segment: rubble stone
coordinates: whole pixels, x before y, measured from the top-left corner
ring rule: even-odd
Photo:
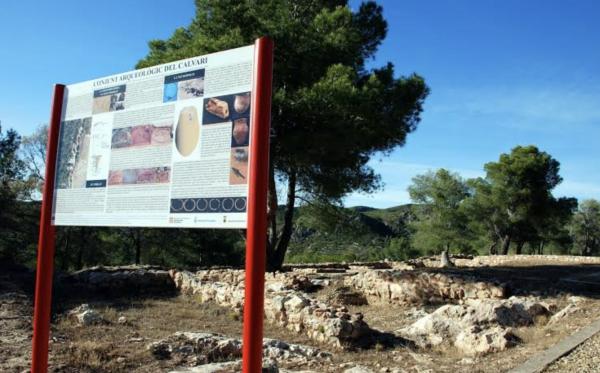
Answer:
[[[577,305],[571,303],[564,308],[553,315],[550,319],[548,323],[548,325],[553,325],[564,320],[564,319],[572,314],[582,311],[581,310]]]
[[[93,267],[81,270],[65,276],[61,280],[63,283],[82,288],[95,291],[128,294],[173,292],[175,289],[173,282],[167,270],[163,270],[150,266],[123,266],[121,267]]]
[[[222,335],[210,333],[178,332],[168,338],[148,344],[147,348],[157,359],[170,359],[175,358],[184,364],[191,366],[203,365],[221,361],[230,361],[239,359],[242,355],[242,344],[239,339],[226,337]],[[310,360],[328,360],[331,355],[316,348],[295,344],[290,344],[277,340],[265,338],[263,342],[263,358],[278,362],[283,362],[297,364],[306,364]]]
[[[347,286],[341,286],[343,287],[336,288],[333,293],[329,296],[329,300],[332,304],[345,305],[367,305],[368,301],[364,294],[361,292],[356,291],[351,288]]]
[[[302,333],[314,340],[338,348],[353,347],[364,336],[372,332],[361,315],[351,315],[347,309],[337,309],[312,298],[307,294],[296,289],[302,284],[301,288],[311,288],[306,283],[308,279],[297,274],[287,275],[277,273],[266,275],[265,314],[266,320],[298,333]],[[244,272],[240,270],[213,270],[199,271],[195,273],[171,270],[170,273],[176,286],[182,293],[195,296],[202,302],[213,301],[222,306],[230,307],[241,313],[243,309],[244,295]]]
[[[506,300],[469,300],[463,305],[445,305],[418,320],[411,325],[398,331],[403,337],[411,339],[420,346],[425,348],[440,345],[445,342],[449,342],[468,355],[477,355],[504,350],[517,342],[517,337],[511,332],[511,327],[524,326],[533,324],[538,316],[550,313],[543,303],[531,298],[522,298],[512,297]]]
[[[358,365],[351,368],[344,370],[344,373],[374,373],[373,370],[363,366]]]
[[[354,288],[364,293],[370,301],[394,304],[410,304],[433,303],[446,300],[456,301],[470,299],[500,299],[506,296],[505,286],[490,282],[477,282],[474,278],[452,274],[414,271],[378,270],[364,270],[345,278],[344,284]]]
[[[68,316],[72,319],[76,320],[77,323],[82,326],[87,326],[106,322],[98,312],[90,307],[89,304],[83,304],[72,310],[68,312]]]

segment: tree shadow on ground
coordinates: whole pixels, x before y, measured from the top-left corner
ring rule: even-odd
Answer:
[[[371,349],[382,350],[398,348],[406,348],[415,351],[418,349],[417,345],[412,341],[391,332],[387,332],[374,329],[371,329],[368,335],[364,336],[358,340],[354,340],[347,347],[349,351],[358,350],[369,350]]]

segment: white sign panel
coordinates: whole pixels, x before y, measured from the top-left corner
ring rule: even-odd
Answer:
[[[250,114],[254,45],[151,67],[66,86],[57,159],[55,199],[53,206],[53,224],[59,225],[236,228],[245,228],[250,138]]]

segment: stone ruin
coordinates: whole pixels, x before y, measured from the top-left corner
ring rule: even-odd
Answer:
[[[194,366],[211,363],[218,361],[235,361],[242,358],[242,343],[240,339],[227,337],[219,334],[212,333],[178,332],[167,338],[148,344],[147,349],[158,359],[176,359],[181,366]],[[276,364],[283,363],[301,365],[307,364],[312,361],[322,361],[331,359],[331,354],[317,348],[296,344],[289,344],[275,339],[263,338],[263,358]]]
[[[76,290],[91,291],[110,294],[112,295],[116,294],[171,293],[175,292],[175,287],[168,271],[156,266],[130,266],[110,267],[98,266],[77,271],[70,274],[61,276],[59,280],[62,285],[66,285]]]
[[[457,269],[431,269],[426,267],[439,267],[439,260],[423,259],[404,262],[352,263],[339,263],[330,267],[325,265],[304,265],[288,267],[288,272],[267,274],[265,286],[265,321],[306,336],[322,345],[337,349],[351,349],[364,346],[378,331],[371,329],[360,313],[351,313],[345,305],[363,305],[371,303],[381,303],[396,306],[445,304],[430,313],[419,311],[420,316],[411,324],[392,333],[398,337],[407,339],[424,349],[446,345],[453,346],[466,355],[479,355],[506,349],[518,342],[512,328],[534,324],[539,316],[549,317],[556,313],[550,320],[559,320],[579,309],[572,305],[557,313],[555,307],[532,297],[508,297],[507,285],[479,278],[473,273],[461,272],[460,267],[475,266],[474,262],[500,266],[510,258],[482,257],[476,258],[453,258]],[[96,290],[114,289],[120,287],[132,289],[148,288],[181,293],[195,298],[198,302],[211,302],[231,309],[240,314],[243,312],[245,274],[243,270],[229,269],[210,269],[193,272],[176,270],[165,271],[157,268],[121,268],[92,269],[75,273],[68,280]],[[179,333],[171,339],[152,348],[155,353],[181,351],[181,347],[173,347],[179,343],[188,349],[207,339],[196,333]],[[322,286],[335,288],[325,302],[310,293]],[[194,357],[207,353],[205,349],[195,350]],[[230,347],[236,343],[217,341],[216,345],[226,344]]]
[[[355,274],[345,277],[344,281],[345,285],[352,287],[364,293],[370,301],[401,305],[410,304],[432,304],[450,301],[462,301],[468,299],[501,299],[506,297],[506,287],[501,284],[480,281],[476,278],[471,276],[457,275],[449,273],[435,273],[422,271],[376,270],[360,269]]]
[[[265,317],[267,321],[306,335],[317,342],[337,348],[351,348],[363,342],[364,338],[370,335],[371,330],[364,320],[361,313],[351,314],[346,307],[334,307],[319,301],[299,289],[315,286],[304,276],[294,275],[276,274],[267,276],[265,288]],[[243,309],[245,272],[241,270],[207,270],[194,273],[183,271],[170,271],[176,287],[184,294],[195,296],[201,302],[211,301],[241,313]]]

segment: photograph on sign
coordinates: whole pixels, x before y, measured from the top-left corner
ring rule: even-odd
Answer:
[[[167,227],[245,228],[247,223],[246,210],[247,203],[251,116],[252,84],[254,45],[173,62],[66,86],[60,129],[53,215],[53,224],[58,225]]]

